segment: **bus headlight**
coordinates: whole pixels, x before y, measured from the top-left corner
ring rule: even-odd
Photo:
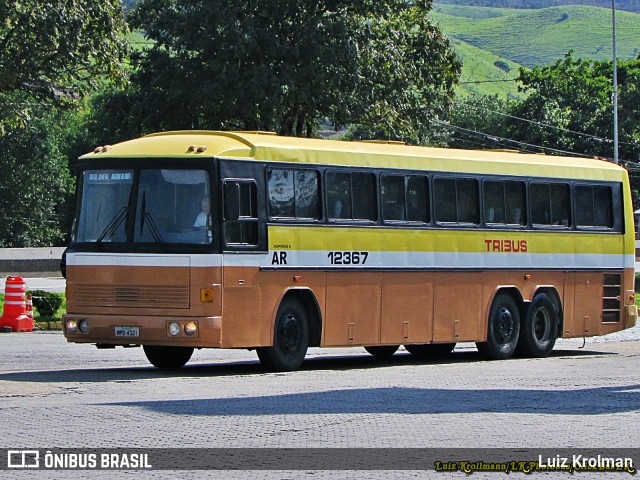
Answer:
[[[77,333],[78,329],[77,321],[74,319],[68,319],[66,322],[66,329],[67,333],[73,334]]]
[[[177,322],[171,322],[169,325],[169,334],[172,336],[178,336],[180,333],[180,324]]]
[[[197,324],[197,323],[192,321],[187,323],[186,323],[184,327],[184,330],[187,335],[192,336],[196,334],[198,329]]]
[[[89,332],[89,323],[87,319],[83,319],[78,322],[78,330],[79,328],[80,332],[85,333],[85,334]]]

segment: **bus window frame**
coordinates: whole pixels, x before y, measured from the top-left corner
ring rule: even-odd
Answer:
[[[595,182],[588,183],[577,181],[572,186],[572,197],[575,201],[576,195],[576,189],[580,187],[589,187],[592,189],[596,187],[604,187],[609,189],[611,204],[611,227],[603,226],[593,226],[579,225],[577,221],[577,202],[574,202],[574,212],[573,212],[575,227],[577,231],[594,232],[610,232],[612,231],[617,233],[616,226],[617,217],[616,213],[616,190],[620,188],[616,183],[616,185],[608,183],[593,183]],[[595,206],[595,199],[593,204]]]
[[[483,215],[481,197],[481,191],[483,175],[458,174],[450,172],[438,172],[433,175],[430,193],[433,213],[432,218],[433,225],[437,227],[458,227],[466,229],[481,227],[483,220]],[[454,206],[456,211],[456,221],[439,221],[437,218],[437,212],[435,195],[436,183],[439,179],[446,180],[453,180],[455,184],[455,195],[456,201]],[[459,216],[458,207],[458,181],[463,181],[470,180],[476,182],[477,218],[477,223],[471,222],[461,222],[457,220]]]
[[[269,222],[300,224],[317,224],[322,223],[325,214],[323,198],[324,197],[323,186],[324,185],[322,172],[319,169],[312,166],[303,166],[288,164],[277,164],[275,165],[268,165],[265,169],[265,192],[266,198],[265,203],[265,207],[267,214],[267,218]],[[319,212],[318,218],[308,217],[301,217],[275,216],[271,214],[271,202],[269,188],[269,173],[274,170],[291,170],[294,174],[294,213],[295,211],[295,173],[298,171],[310,171],[316,173],[317,183],[318,204]]]
[[[532,230],[539,230],[560,231],[575,230],[574,207],[574,199],[573,194],[572,181],[565,179],[559,179],[542,177],[540,178],[537,177],[530,180],[527,185],[527,196],[528,222]],[[534,223],[532,194],[530,189],[535,185],[547,185],[549,194],[549,214],[553,218],[553,211],[551,185],[563,185],[567,187],[568,193],[568,213],[570,217],[567,224],[538,223]]]
[[[508,176],[500,176],[493,175],[489,176],[482,176],[480,186],[480,194],[481,210],[482,224],[489,229],[504,230],[527,230],[532,229],[529,214],[529,209],[528,182],[523,178]],[[485,213],[485,184],[489,182],[502,183],[504,192],[504,184],[508,182],[517,183],[521,183],[523,188],[524,198],[523,214],[526,216],[524,223],[510,223],[488,222]]]
[[[379,204],[378,208],[379,216],[382,225],[387,226],[411,228],[416,228],[427,227],[433,225],[432,198],[432,194],[430,176],[427,172],[398,170],[385,169],[379,172],[378,185],[378,190]],[[405,220],[387,219],[384,216],[384,208],[382,190],[383,177],[399,177],[403,178],[403,186],[404,200],[403,204]],[[422,180],[425,188],[425,197],[426,203],[424,210],[428,219],[424,221],[407,220],[408,208],[408,183],[410,178],[418,178]]]
[[[330,166],[322,171],[321,184],[324,211],[322,217],[328,224],[332,224],[341,225],[345,224],[362,225],[375,225],[380,223],[380,189],[379,180],[380,170],[357,168],[337,168]],[[333,173],[346,173],[349,177],[350,186],[351,218],[337,218],[329,215],[330,209],[327,176]],[[365,174],[373,176],[373,192],[374,196],[372,204],[374,210],[374,219],[356,219],[352,218],[354,201],[353,194],[353,174]]]
[[[72,238],[77,237],[78,215],[81,204],[84,185],[83,172],[90,170],[112,170],[127,169],[133,171],[134,181],[131,195],[134,201],[130,205],[128,223],[131,227],[131,238],[127,232],[127,242],[103,242],[105,243],[71,241],[69,245],[70,251],[104,252],[115,253],[189,254],[220,252],[222,244],[222,234],[214,227],[211,243],[200,244],[188,243],[165,243],[161,246],[155,242],[133,242],[134,217],[139,206],[137,202],[140,170],[164,170],[168,169],[181,170],[205,170],[209,184],[209,193],[211,205],[215,205],[219,201],[215,190],[218,186],[218,177],[215,157],[204,157],[193,160],[186,161],[174,158],[137,157],[135,158],[110,158],[107,165],[103,161],[79,159],[72,162],[71,169],[77,180],[76,201],[72,230]],[[222,224],[217,209],[211,208],[212,224]]]

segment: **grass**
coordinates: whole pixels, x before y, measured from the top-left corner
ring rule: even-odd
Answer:
[[[612,50],[612,38],[611,13],[609,9],[584,6],[568,6],[531,10],[487,9],[480,7],[465,7],[446,5],[436,5],[431,17],[439,23],[444,32],[449,36],[525,66],[545,65],[552,63],[561,58],[570,50],[575,51],[575,56],[602,60],[611,58]],[[623,11],[617,13],[617,40],[618,58],[623,59],[636,58],[640,50],[640,15]],[[486,14],[482,16],[482,10],[487,10]]]
[[[436,3],[431,14],[432,19],[452,41],[453,47],[463,62],[463,73],[461,81],[482,81],[487,83],[462,84],[463,94],[473,93],[496,94],[500,96],[517,95],[517,84],[506,82],[485,82],[500,79],[501,74],[495,65],[495,61],[502,61],[511,67],[510,78],[517,76],[517,66],[522,65],[528,67],[551,64],[564,57],[572,49],[575,57],[610,60],[612,53],[611,9],[574,5],[531,10],[460,6]],[[632,59],[640,55],[640,14],[618,11],[617,16],[617,47],[619,59]]]

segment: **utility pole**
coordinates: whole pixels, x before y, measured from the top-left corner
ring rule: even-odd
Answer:
[[[612,25],[613,47],[613,131],[613,161],[617,164],[619,163],[618,152],[618,109],[617,74],[617,56],[616,33],[616,11],[615,0],[612,0]]]

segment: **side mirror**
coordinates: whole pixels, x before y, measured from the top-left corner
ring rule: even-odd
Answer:
[[[224,220],[237,221],[240,217],[240,186],[238,182],[225,182],[224,187]]]

